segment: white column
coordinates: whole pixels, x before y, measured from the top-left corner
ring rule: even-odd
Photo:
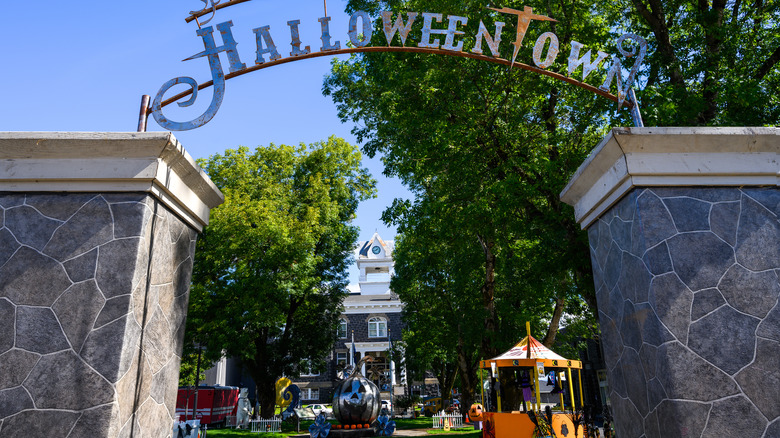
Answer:
[[[362,365],[361,369],[361,373],[362,373],[364,377],[367,377],[366,372],[366,366],[365,361]],[[359,355],[362,358],[366,356],[366,352],[363,350],[361,350]]]
[[[395,363],[392,359],[390,362],[391,386],[395,386],[397,382],[396,383],[395,367]]]

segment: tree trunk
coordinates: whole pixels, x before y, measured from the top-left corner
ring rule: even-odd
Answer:
[[[447,409],[450,405],[451,394],[458,371],[458,367],[450,364],[443,364],[440,368],[437,378],[438,377],[440,384],[443,408]]]
[[[465,343],[462,335],[458,335],[458,344],[456,349],[457,353],[457,363],[461,384],[461,414],[466,416],[471,405],[475,401],[475,394],[474,390],[478,385],[476,377],[477,366],[465,351]]]
[[[482,350],[481,352],[483,357],[494,357],[497,353],[497,349],[493,343],[497,329],[497,313],[495,305],[495,277],[496,257],[493,251],[495,243],[480,236],[477,236],[485,254],[485,281],[482,288],[483,305],[485,310],[484,333],[482,340]]]
[[[548,330],[542,342],[542,344],[548,348],[552,349],[555,342],[561,319],[565,305],[565,300],[562,298],[557,298],[554,310],[549,326]]]
[[[263,418],[270,418],[274,416],[275,412],[276,398],[275,383],[272,377],[270,380],[264,373],[260,372],[251,374],[256,383],[256,390],[258,399],[258,403],[260,407],[260,416]]]

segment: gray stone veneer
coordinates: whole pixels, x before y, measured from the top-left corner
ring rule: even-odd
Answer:
[[[611,401],[618,438],[669,438],[780,437],[780,284],[780,190],[773,188],[688,188],[634,188],[588,229],[605,360],[607,364]]]
[[[197,233],[150,195],[143,193],[24,194],[0,192],[0,379],[0,437],[169,437],[174,417],[178,375],[194,250]]]

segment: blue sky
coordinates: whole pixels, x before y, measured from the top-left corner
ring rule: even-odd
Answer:
[[[136,131],[141,95],[154,96],[165,81],[180,76],[190,76],[200,83],[211,79],[206,58],[181,61],[203,50],[202,40],[196,35],[197,25],[184,20],[189,11],[203,8],[201,0],[142,1],[132,2],[107,1],[97,2],[11,2],[4,6],[5,22],[0,31],[3,48],[0,82],[3,88],[3,103],[0,112],[0,131]],[[214,120],[199,129],[174,133],[194,158],[205,157],[239,145],[254,147],[259,145],[311,143],[335,134],[357,144],[350,132],[352,125],[339,122],[334,102],[321,94],[323,77],[328,74],[332,56],[291,63],[259,71],[228,81],[222,105]],[[300,19],[301,41],[317,52],[321,46],[319,17],[323,16],[323,0],[254,0],[218,11],[210,26],[231,19],[241,59],[248,66],[254,65],[255,53],[254,29],[268,24],[280,53],[285,57],[290,53],[288,20]],[[360,240],[367,240],[376,230],[387,240],[394,239],[395,229],[386,227],[380,220],[381,213],[395,197],[411,197],[398,180],[383,178],[381,161],[364,158],[364,164],[378,180],[379,198],[362,203],[355,223],[361,228]],[[328,0],[328,13],[331,18],[331,36],[344,47],[348,39],[348,15],[344,12],[345,0]],[[199,116],[211,98],[211,89],[203,90],[194,107],[181,109],[174,105],[166,107],[165,115],[177,121],[186,121]],[[150,116],[148,131],[164,131]],[[228,60],[222,55],[223,68],[227,72]],[[357,274],[355,269],[350,278],[356,282]],[[222,42],[215,31],[218,46]]]

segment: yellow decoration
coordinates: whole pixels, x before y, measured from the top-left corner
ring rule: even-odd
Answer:
[[[285,400],[283,396],[284,390],[293,383],[289,378],[283,377],[277,380],[275,384],[276,400],[276,404],[280,406],[283,409],[287,407],[290,404],[291,400]]]

